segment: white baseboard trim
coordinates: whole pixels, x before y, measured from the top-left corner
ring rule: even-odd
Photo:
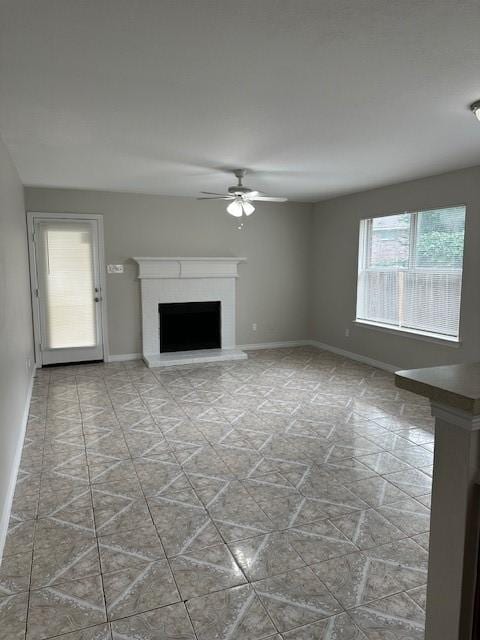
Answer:
[[[338,348],[318,341],[304,339],[306,340],[282,341],[274,342],[237,345],[237,349],[246,351],[253,350],[288,348],[304,346],[310,346],[337,354],[350,359],[387,371],[391,373],[401,369],[401,367],[379,361],[366,356]],[[130,354],[109,355],[107,362],[118,362],[136,360],[142,360],[142,354],[138,353]]]
[[[131,353],[129,354],[110,354],[106,360],[104,361],[109,362],[117,362],[137,360],[141,360],[142,358],[142,354],[140,353]]]
[[[312,340],[307,343],[319,349],[325,350],[345,357],[389,372],[392,373],[402,368],[400,367],[379,361],[363,355],[348,351],[323,343],[313,340]]]
[[[308,346],[311,342],[307,340],[298,340],[296,341],[273,342],[267,343],[261,343],[251,344],[237,345],[236,349],[247,350],[273,349],[280,348],[286,348],[304,346]]]
[[[15,491],[18,472],[20,465],[29,412],[36,368],[35,364],[32,368],[32,372],[27,392],[24,410],[19,430],[19,435],[18,439],[12,467],[12,472],[4,506],[0,519],[0,563],[1,561],[7,535],[12,505]]]

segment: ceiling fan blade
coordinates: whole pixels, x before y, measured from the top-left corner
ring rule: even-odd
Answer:
[[[288,200],[287,198],[283,197],[279,197],[259,196],[255,196],[251,198],[248,198],[254,201],[279,202],[284,202]]]
[[[222,193],[222,194],[215,192],[210,192],[203,191],[199,192],[205,195],[220,196],[225,197],[226,195],[230,195],[228,194]]]
[[[233,200],[234,198],[235,197],[227,196],[200,196],[202,197],[197,197],[197,200]]]

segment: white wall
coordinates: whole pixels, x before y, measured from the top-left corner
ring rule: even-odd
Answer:
[[[311,244],[312,258],[312,305],[310,335],[317,341],[402,368],[413,368],[480,360],[480,166],[432,177],[394,185],[321,202],[315,206]],[[463,203],[467,205],[462,301],[460,325],[461,345],[457,348],[415,338],[386,333],[352,324],[355,317],[359,221],[363,218],[405,211],[449,206]],[[347,327],[350,331],[350,337],[344,337]]]
[[[308,252],[312,205],[295,203],[270,204],[262,203],[248,220],[244,231],[237,230],[238,221],[226,213],[224,202],[200,201],[190,198],[92,191],[26,188],[26,206],[29,211],[89,213],[100,213],[104,215],[106,263],[125,263],[125,274],[107,275],[107,297],[110,350],[113,355],[141,352],[141,331],[139,284],[137,277],[138,266],[130,259],[134,256],[238,256],[247,257],[247,264],[240,264],[237,288],[237,344],[301,340],[307,338],[310,281],[309,256]],[[252,323],[257,323],[257,332],[252,330]]]
[[[0,139],[0,558],[9,515],[11,498],[15,479],[17,456],[23,441],[23,432],[25,413],[33,371],[33,349],[26,227],[23,188],[3,142]]]

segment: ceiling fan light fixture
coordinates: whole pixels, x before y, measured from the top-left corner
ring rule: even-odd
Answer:
[[[470,109],[477,119],[480,121],[480,100],[477,100],[477,101],[473,103],[470,105]]]
[[[197,199],[208,200],[224,200],[231,201],[226,209],[230,215],[240,218],[244,215],[249,216],[254,213],[255,209],[253,202],[261,201],[264,202],[284,202],[288,199],[284,197],[273,197],[266,195],[259,191],[243,185],[243,179],[246,173],[246,169],[238,169],[233,172],[238,181],[237,185],[230,186],[224,194],[212,192],[202,191],[202,195]]]
[[[241,217],[243,213],[243,209],[241,200],[235,199],[227,206],[227,212],[233,216],[237,217]]]

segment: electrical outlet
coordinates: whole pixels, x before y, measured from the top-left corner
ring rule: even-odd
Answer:
[[[255,323],[252,324],[252,329],[253,331],[257,331],[257,324]]]
[[[345,330],[345,337],[350,337],[350,330],[351,329],[347,328]]]
[[[124,265],[122,264],[110,264],[108,265],[107,266],[107,273],[111,274],[124,273]]]

